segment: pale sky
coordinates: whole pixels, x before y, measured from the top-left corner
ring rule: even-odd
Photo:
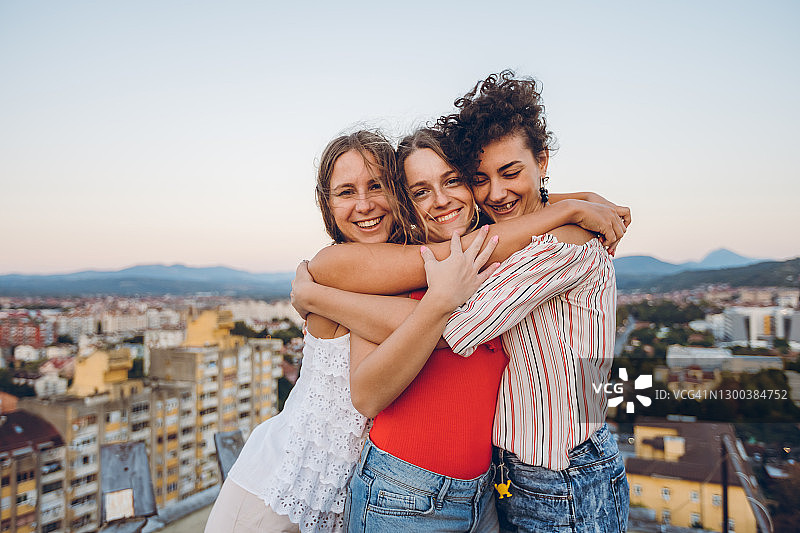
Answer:
[[[794,145],[800,137],[799,2],[496,2],[330,2],[38,2],[0,1],[0,272],[49,273],[153,263],[182,263],[194,266],[222,265],[258,272],[289,270],[328,243],[313,197],[315,164],[328,139],[362,125],[382,127],[395,138],[453,109],[453,101],[488,74],[509,67],[542,80],[548,121],[561,146],[549,165],[552,191],[593,190],[632,208],[634,221],[617,255],[646,254],[674,262],[698,259],[714,248],[726,247],[747,256],[781,258],[800,256],[800,150]]]

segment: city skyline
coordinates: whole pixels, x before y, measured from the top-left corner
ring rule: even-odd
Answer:
[[[541,80],[549,125],[560,144],[551,164],[551,188],[560,191],[593,190],[632,208],[634,222],[617,255],[648,255],[673,263],[699,259],[721,246],[748,257],[784,259],[800,255],[786,230],[800,226],[798,167],[800,156],[793,146],[800,120],[800,103],[794,94],[800,75],[791,65],[800,41],[793,28],[800,6],[786,1],[759,5],[679,2],[665,6],[620,2],[600,7],[586,2],[580,8],[507,3],[488,8],[478,3],[319,6],[307,12],[296,6],[137,3],[132,5],[46,3],[35,6],[13,1],[0,6],[0,129],[0,273],[63,273],[87,269],[112,270],[143,264],[221,265],[252,272],[289,271],[328,243],[313,198],[315,164],[326,142],[339,133],[363,126],[384,128],[394,139],[454,108],[452,102],[488,74],[508,67]]]

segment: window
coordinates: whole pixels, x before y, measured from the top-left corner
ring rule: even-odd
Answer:
[[[700,502],[699,501],[699,493],[696,491],[691,491],[690,494],[690,501],[694,503]]]
[[[50,533],[59,529],[61,529],[61,521],[59,520],[48,524],[45,524],[42,528],[42,533]]]
[[[643,495],[642,494],[642,489],[641,485],[637,484],[634,484],[633,488],[634,490],[634,495],[639,496]]]
[[[692,513],[690,518],[691,522],[691,527],[694,528],[702,528],[702,525],[700,515],[697,513]]]
[[[717,507],[721,505],[721,496],[718,494],[713,494],[712,497],[712,505]]]
[[[62,481],[57,481],[49,483],[43,485],[42,488],[42,494],[46,494],[62,488]]]
[[[729,519],[728,522],[728,529],[731,533],[735,532],[735,523],[734,519]]]
[[[671,492],[669,488],[664,487],[661,489],[661,493],[662,497],[665,501],[669,501]]]
[[[671,512],[668,510],[662,510],[662,523],[668,525],[670,524],[671,516]]]

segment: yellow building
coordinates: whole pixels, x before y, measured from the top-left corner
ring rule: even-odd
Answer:
[[[127,348],[115,350],[98,350],[86,355],[78,356],[75,361],[75,371],[73,383],[67,392],[71,395],[83,397],[106,393],[116,384],[125,382],[128,378],[128,372],[133,366],[131,354]]]
[[[722,531],[721,436],[727,434],[736,442],[732,426],[728,424],[716,423],[647,421],[636,425],[634,431],[636,457],[627,459],[626,467],[630,488],[631,507],[644,507],[654,511],[658,522],[682,527],[701,527],[707,530]],[[751,471],[737,473],[728,459],[728,491],[729,531],[737,533],[758,533],[753,507],[763,503],[751,504],[741,483],[747,483],[754,494],[758,494],[758,487]],[[740,455],[745,452],[738,445]]]

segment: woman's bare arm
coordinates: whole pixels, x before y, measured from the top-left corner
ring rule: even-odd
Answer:
[[[370,342],[351,332],[351,368],[350,373],[351,395],[354,407],[364,415],[371,418],[375,416],[398,397],[420,372],[436,345],[453,310],[469,298],[477,288],[497,267],[496,263],[479,273],[491,253],[493,239],[483,252],[479,251],[487,232],[481,230],[477,239],[465,252],[461,252],[461,244],[456,235],[450,242],[451,254],[445,261],[437,262],[430,250],[423,250],[425,267],[431,287],[408,318],[380,345]]]
[[[410,245],[348,243],[329,247],[320,251],[309,264],[309,270],[318,283],[348,291],[375,294],[396,294],[425,287],[425,276],[418,246]],[[629,212],[626,208],[615,208],[573,199],[565,199],[541,211],[491,225],[488,234],[500,236],[500,242],[489,261],[501,261],[530,243],[531,236],[545,233],[563,225],[575,223],[584,227],[591,226],[599,229],[589,230],[603,233],[608,241],[616,242],[626,231],[619,209]],[[447,257],[449,253],[447,242],[429,245],[438,260]],[[472,241],[475,231],[461,238],[463,246],[468,246]]]

